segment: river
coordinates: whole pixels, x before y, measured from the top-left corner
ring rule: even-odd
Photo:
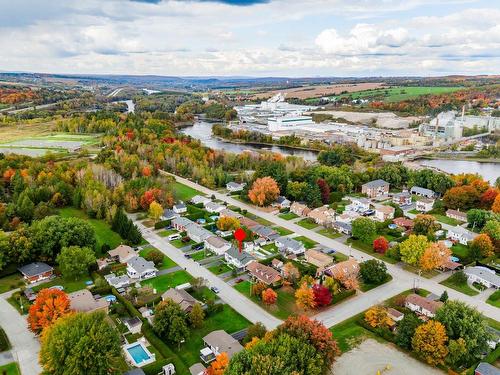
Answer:
[[[213,136],[212,131],[213,123],[201,120],[198,120],[192,125],[182,128],[181,132],[201,141],[204,145],[213,149],[222,150],[235,153],[241,153],[246,150],[259,151],[270,151],[275,153],[279,153],[285,156],[296,156],[301,157],[308,161],[316,161],[317,156],[317,152],[305,150],[295,149],[274,145],[270,146],[264,145],[231,143],[217,138]]]
[[[493,184],[500,175],[500,163],[486,162],[480,162],[464,160],[432,159],[421,159],[416,161],[419,164],[425,166],[433,167],[445,172],[452,174],[469,173],[477,173],[480,175],[486,180]]]

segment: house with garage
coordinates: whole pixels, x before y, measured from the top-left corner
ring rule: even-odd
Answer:
[[[38,282],[49,279],[53,277],[54,269],[49,265],[45,263],[41,262],[34,262],[18,268],[19,272],[23,275],[24,280],[29,284]]]
[[[362,185],[362,193],[367,195],[370,198],[375,198],[383,196],[388,194],[389,192],[389,183],[381,179],[376,179],[378,180],[371,181]]]
[[[467,245],[470,241],[474,240],[478,235],[478,234],[460,226],[455,227],[448,230],[447,236],[450,240],[458,242],[463,245]]]
[[[350,236],[351,234],[352,236],[352,225],[349,223],[347,223],[339,221],[335,221],[332,226],[337,232],[345,234]]]
[[[143,280],[152,278],[156,276],[158,271],[154,264],[154,262],[145,260],[145,259],[139,256],[130,259],[127,263],[127,274],[130,279],[137,280]]]
[[[434,198],[436,195],[437,194],[433,191],[429,189],[420,187],[418,186],[414,186],[410,189],[410,193],[413,195],[429,198]]]
[[[234,218],[239,219],[243,217],[243,215],[230,209],[225,208],[224,210],[220,211],[219,216],[220,217],[230,217]]]
[[[225,252],[224,257],[228,265],[233,267],[240,271],[244,270],[247,265],[257,259],[245,251],[240,252],[238,248],[232,245],[229,250]]]
[[[84,289],[67,294],[71,305],[70,306],[71,310],[78,312],[87,312],[104,311],[107,315],[110,303],[110,302],[103,298],[96,299],[88,289]]]
[[[422,198],[416,202],[416,210],[420,212],[428,212],[432,210],[435,202],[435,200],[430,198]]]
[[[203,337],[203,342],[205,346],[200,352],[200,358],[203,362],[207,364],[213,361],[218,355],[222,353],[226,353],[230,359],[237,353],[244,349],[242,345],[232,336],[223,330],[216,330]]]
[[[201,195],[195,195],[195,196],[191,198],[191,203],[195,205],[202,204],[204,205],[211,201],[211,199]]]
[[[245,188],[246,184],[247,183],[245,183],[230,182],[226,184],[226,188],[229,192],[233,193],[242,191]]]
[[[186,290],[182,289],[171,288],[161,295],[162,301],[170,299],[175,303],[179,305],[182,310],[186,313],[190,313],[193,307],[197,303],[204,305],[201,303],[187,292]]]
[[[463,212],[459,210],[448,209],[446,212],[446,216],[453,219],[463,222],[467,222],[467,216],[466,212]]]
[[[361,214],[357,212],[353,211],[346,211],[340,215],[337,215],[336,217],[336,221],[338,222],[349,223],[349,224],[356,219],[362,216],[361,215]]]
[[[308,213],[308,217],[318,224],[324,226],[331,226],[331,225],[335,219],[336,214],[335,210],[331,209],[326,205],[314,209]]]
[[[131,284],[131,280],[127,275],[123,275],[117,276],[113,273],[104,276],[105,279],[111,287],[118,289],[127,287]]]
[[[320,251],[313,249],[309,249],[305,251],[305,256],[304,260],[309,263],[317,267],[318,267],[318,272],[321,272],[322,270],[327,268],[333,264],[333,258],[330,256]]]
[[[115,248],[116,249],[110,250],[108,251],[108,255],[111,261],[121,263],[125,263],[130,259],[136,256],[137,256],[137,254],[130,246],[122,244]]]
[[[411,294],[406,297],[405,302],[405,307],[418,314],[423,315],[429,318],[433,318],[435,316],[436,312],[439,308],[443,306],[443,302],[431,300],[416,294]]]
[[[371,201],[369,199],[361,197],[351,197],[347,198],[352,202],[349,205],[345,206],[345,211],[362,213],[369,210],[370,208]]]
[[[261,282],[269,286],[269,285],[274,286],[278,285],[281,280],[280,272],[271,267],[267,266],[255,261],[248,264],[246,267],[247,272],[250,274],[251,278],[254,282]]]
[[[261,246],[262,245],[273,242],[274,241],[280,236],[278,232],[277,232],[273,229],[267,226],[262,225],[258,225],[251,228],[251,231],[265,241],[260,241]]]
[[[391,206],[379,204],[374,204],[375,212],[374,216],[376,220],[383,222],[384,221],[389,220],[394,218],[395,210],[395,208]]]
[[[160,220],[172,220],[180,216],[181,215],[175,212],[171,209],[165,209],[163,212],[162,216],[161,214]]]
[[[179,218],[174,218],[171,222],[171,224],[177,231],[182,232],[186,231],[187,227],[191,225],[195,225],[195,223],[189,219],[184,217],[177,217]]]
[[[188,237],[192,240],[197,243],[199,243],[203,242],[214,234],[208,230],[197,224],[194,223],[186,227],[186,233]]]
[[[304,253],[305,252],[305,248],[303,243],[294,239],[288,237],[282,236],[275,240],[275,244],[281,252],[283,252],[289,254],[300,255]]]
[[[485,267],[479,266],[475,266],[473,267],[469,267],[465,268],[464,273],[467,277],[470,282],[476,282],[482,284],[488,288],[492,288],[499,289],[500,287],[500,276],[497,275],[495,271]]]
[[[210,213],[219,213],[227,207],[223,205],[216,202],[213,202],[211,201],[205,204],[204,205],[205,210]]]
[[[279,209],[283,209],[290,208],[291,206],[291,201],[287,199],[287,198],[283,196],[279,196],[276,200],[276,201],[272,203],[273,208],[274,207],[278,207]]]
[[[231,245],[231,243],[218,236],[213,235],[204,240],[205,249],[206,249],[215,253],[218,255],[222,255],[223,254],[228,250],[230,249]]]
[[[392,197],[392,202],[398,205],[399,206],[406,206],[411,204],[412,202],[412,198],[409,192],[407,191],[402,191],[404,192],[394,194]]]
[[[303,203],[299,202],[294,202],[290,207],[290,212],[291,212],[298,216],[307,216],[308,214],[311,210],[308,206]]]
[[[332,277],[337,280],[343,280],[351,278],[357,278],[359,274],[360,268],[358,263],[355,259],[351,258],[350,259],[335,264],[325,269],[324,273]]]
[[[172,208],[175,213],[179,214],[186,213],[187,211],[187,207],[185,203],[181,201],[175,204],[174,204],[173,208]]]

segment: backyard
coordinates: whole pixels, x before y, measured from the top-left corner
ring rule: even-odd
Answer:
[[[155,289],[156,289],[157,293],[163,293],[169,289],[185,283],[191,282],[193,278],[190,274],[183,270],[180,270],[175,272],[159,276],[151,279],[145,280],[140,283],[143,285],[148,285]]]
[[[303,243],[305,248],[308,249],[310,249],[316,246],[318,243],[304,236],[300,236],[292,238]]]
[[[373,246],[362,241],[351,238],[347,239],[347,244],[352,245],[352,247],[356,249],[364,252],[372,256],[389,263],[394,264],[398,262],[397,260],[392,258],[387,255],[378,253],[373,251]]]
[[[164,254],[163,262],[160,266],[156,266],[159,270],[171,268],[177,266],[177,264],[172,260],[166,256]],[[153,247],[146,247],[139,252],[140,257],[145,257],[154,250],[159,251]]]
[[[10,275],[5,276],[0,279],[0,294],[7,292],[13,289],[15,289],[21,286],[24,286],[24,282],[22,278],[20,273],[17,272]]]

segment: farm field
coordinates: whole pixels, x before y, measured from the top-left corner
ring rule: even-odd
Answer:
[[[451,92],[461,89],[461,87],[444,87],[436,86],[422,87],[416,86],[418,87],[402,87],[380,88],[365,90],[341,95],[341,97],[346,97],[350,96],[354,99],[359,99],[380,100],[388,102],[395,102],[414,98],[419,96],[431,94],[439,94]]]

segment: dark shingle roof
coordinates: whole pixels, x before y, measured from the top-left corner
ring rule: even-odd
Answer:
[[[45,263],[41,262],[35,262],[28,264],[17,269],[22,273],[22,274],[28,277],[36,276],[53,270],[53,267],[52,267]]]

